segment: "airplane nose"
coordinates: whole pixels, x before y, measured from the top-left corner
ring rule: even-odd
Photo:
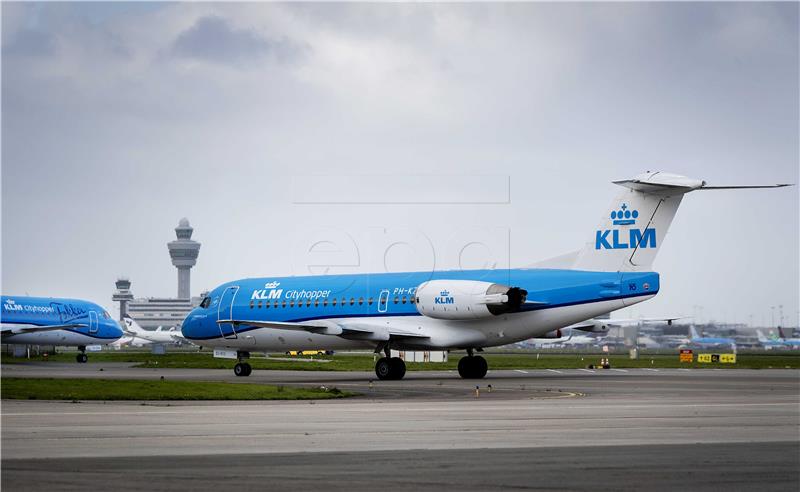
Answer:
[[[114,320],[108,320],[110,321],[108,325],[110,325],[108,327],[109,331],[113,336],[122,337],[124,333],[118,322]]]
[[[188,314],[184,320],[181,325],[181,332],[184,337],[188,339],[193,339],[198,338],[198,333],[200,329],[200,323],[195,316],[197,309],[195,309]]]

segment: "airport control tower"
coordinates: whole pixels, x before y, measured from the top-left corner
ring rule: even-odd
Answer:
[[[173,265],[178,269],[178,293],[177,297],[180,299],[190,299],[190,269],[196,264],[201,244],[191,239],[193,229],[190,225],[188,219],[182,218],[175,230],[178,239],[167,244]]]
[[[134,297],[130,290],[131,283],[129,279],[121,277],[116,282],[116,290],[112,296],[112,300],[120,303],[120,322],[128,315],[128,303],[134,299]]]

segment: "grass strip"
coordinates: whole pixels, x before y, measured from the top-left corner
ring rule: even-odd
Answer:
[[[340,398],[355,395],[335,388],[324,389],[316,388],[289,387],[248,383],[205,382],[187,381],[152,380],[65,379],[41,378],[4,378],[0,379],[0,396],[4,399],[49,400],[302,400]]]

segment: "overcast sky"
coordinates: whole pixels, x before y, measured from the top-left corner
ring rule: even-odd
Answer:
[[[583,246],[619,189],[609,182],[656,168],[724,184],[798,182],[798,4],[626,4],[386,5],[364,4],[16,4],[2,3],[2,293],[90,298],[110,308],[116,276],[129,276],[136,296],[170,296],[176,293],[176,275],[165,248],[180,217],[188,217],[202,246],[192,279],[192,294],[240,277],[302,274],[333,264],[332,272],[495,266],[522,266]],[[770,306],[782,305],[786,324],[798,322],[798,188],[691,194],[685,199],[653,267],[663,275],[660,296],[621,315],[688,315],[702,305],[701,320],[770,322]],[[305,181],[323,190],[307,194]]]

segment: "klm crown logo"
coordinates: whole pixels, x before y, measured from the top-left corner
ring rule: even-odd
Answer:
[[[624,203],[623,203],[618,211],[612,211],[610,215],[614,225],[631,225],[635,224],[637,217],[638,219],[639,214],[638,210],[628,210],[629,207]]]
[[[643,230],[635,227],[631,227],[626,230],[621,230],[617,228],[596,231],[595,249],[637,249],[656,248],[656,229],[647,227]],[[613,226],[634,226],[639,216],[639,210],[630,210],[628,204],[622,203],[619,209],[611,212],[610,216]]]

